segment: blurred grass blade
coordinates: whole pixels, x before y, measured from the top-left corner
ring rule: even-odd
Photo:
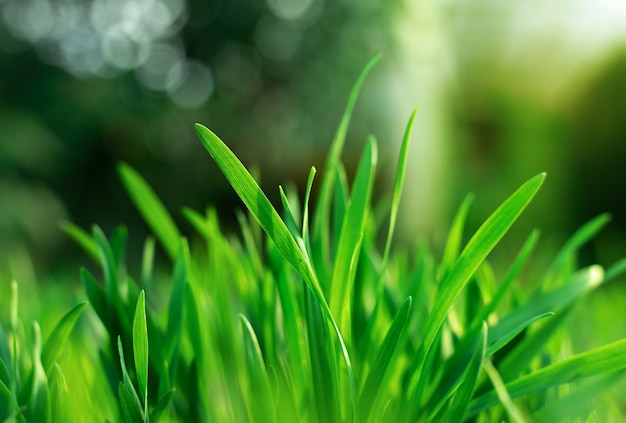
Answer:
[[[430,315],[427,322],[421,346],[415,362],[417,367],[409,385],[409,394],[411,398],[419,397],[421,393],[417,391],[418,381],[422,376],[422,364],[448,314],[449,309],[478,267],[499,241],[536,194],[545,179],[545,174],[543,173],[532,178],[524,184],[516,191],[487,219],[470,240],[449,272],[441,283]]]
[[[412,304],[412,298],[408,297],[404,302],[398,311],[391,325],[375,359],[359,396],[359,415],[362,420],[366,422],[372,419],[372,415],[378,415],[380,410],[375,407],[382,400],[384,395],[389,393],[384,379],[391,369],[396,369],[397,354],[395,353],[401,343],[401,339],[408,321]]]
[[[110,328],[110,318],[107,306],[107,301],[106,294],[102,288],[88,270],[82,268],[80,271],[80,277],[86,292],[89,303],[94,310],[101,321]]]
[[[247,389],[247,400],[250,419],[251,423],[263,423],[276,421],[276,417],[270,384],[265,365],[256,335],[250,323],[244,315],[240,314],[240,320],[245,354],[246,374],[248,378]]]
[[[498,397],[499,401],[503,406],[510,418],[510,421],[514,423],[525,423],[529,420],[522,411],[514,404],[497,370],[493,365],[490,360],[485,360],[484,364],[484,368],[494,387],[494,391]]]
[[[610,214],[606,213],[597,216],[586,223],[573,234],[557,254],[555,258],[547,272],[547,277],[548,279],[558,272],[563,265],[570,256],[577,251],[586,243],[591,239],[610,222],[611,218]]]
[[[125,389],[123,394],[126,400],[130,399],[132,403],[132,408],[137,409],[140,415],[143,415],[143,410],[140,399],[132,382],[126,366],[121,339],[121,337],[118,337],[118,351],[120,359],[121,370],[122,370],[123,385]],[[122,402],[122,406],[124,406],[121,392],[117,392],[120,394],[120,402]]]
[[[148,355],[149,353],[146,314],[145,303],[145,292],[142,290],[139,295],[136,306],[133,324],[133,347],[135,367],[141,395],[145,409],[147,410],[147,393],[148,371]]]
[[[549,316],[553,316],[555,314],[552,312],[547,312],[532,317],[527,320],[522,322],[517,326],[513,327],[509,332],[503,334],[500,338],[490,337],[487,352],[486,354],[488,357],[494,354],[520,333],[533,323],[542,318]]]
[[[536,316],[562,309],[570,304],[585,293],[599,285],[603,280],[603,270],[599,265],[594,265],[573,274],[562,286],[550,291],[539,293],[528,299],[525,303],[503,318],[490,330],[490,345],[497,339],[502,338],[524,322]]]
[[[141,286],[149,290],[152,284],[152,281],[154,269],[155,243],[154,237],[148,236],[144,243],[142,259],[141,276]]]
[[[178,246],[181,236],[171,216],[145,180],[131,167],[125,163],[118,164],[118,171],[125,187],[133,202],[153,232],[158,238],[170,258],[174,260],[178,251]]]
[[[487,333],[487,325],[483,323],[482,328],[479,336],[476,340],[473,347],[468,351],[472,353],[469,360],[464,368],[463,374],[459,376],[458,381],[452,385],[451,393],[454,393],[449,407],[443,414],[441,421],[451,423],[462,422],[468,405],[472,397],[481,368],[485,357]],[[434,407],[430,412],[430,419],[432,419],[438,411],[438,407]],[[440,397],[440,404],[442,399]]]
[[[48,338],[43,349],[42,356],[42,363],[46,373],[50,373],[53,369],[54,363],[59,360],[68,342],[71,333],[80,315],[88,303],[84,302],[76,306],[61,318]]]
[[[511,398],[515,398],[530,393],[544,390],[551,387],[573,382],[588,377],[610,372],[626,369],[626,338],[616,342],[579,354],[557,363],[553,364],[505,384]],[[468,417],[474,416],[479,412],[499,403],[497,395],[493,390],[473,400],[470,405],[470,411]]]
[[[175,359],[176,351],[179,346],[183,328],[183,320],[185,297],[187,278],[187,264],[189,260],[189,248],[187,242],[183,239],[179,253],[174,266],[172,284],[168,312],[168,317],[165,337],[166,349],[166,360],[175,367]]]
[[[70,222],[63,221],[60,226],[63,231],[73,239],[76,243],[82,247],[85,251],[95,262],[99,263],[100,257],[97,244],[89,234],[85,231],[79,227]]]
[[[596,410],[593,410],[589,415],[586,421],[586,423],[596,423]]]
[[[625,371],[619,371],[613,373],[593,378],[573,388],[571,392],[559,398],[554,399],[547,404],[533,415],[534,419],[539,422],[558,421],[580,417],[582,413],[587,412],[592,400],[610,386],[618,382],[624,380]]]
[[[118,391],[120,402],[121,407],[124,418],[127,423],[144,423],[143,414],[142,410],[138,406],[134,399],[133,395],[128,389],[125,384],[119,381],[118,387]]]
[[[25,414],[28,421],[39,422],[51,422],[51,412],[50,395],[47,376],[41,361],[42,342],[41,337],[41,330],[39,324],[35,321],[33,325],[34,344],[32,350],[32,383],[30,392],[30,396],[28,400],[28,407]]]
[[[163,414],[168,408],[175,392],[177,388],[172,388],[160,397],[157,403],[149,415],[150,417],[150,423],[158,423]]]
[[[69,396],[69,392],[66,379],[62,370],[58,363],[55,362],[49,374],[49,382],[51,402],[51,422],[64,422],[71,421],[70,408],[71,401]]]

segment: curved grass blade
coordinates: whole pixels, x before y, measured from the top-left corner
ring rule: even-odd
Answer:
[[[76,225],[70,222],[65,221],[60,224],[61,230],[71,237],[76,243],[82,247],[85,251],[95,262],[99,262],[100,258],[98,247],[96,243],[92,237],[85,231]]]
[[[584,294],[602,283],[604,273],[602,268],[596,264],[585,269],[580,270],[571,276],[563,285],[548,292],[540,293],[530,298],[521,306],[500,320],[497,325],[490,329],[490,345],[497,339],[502,338],[507,334],[513,331],[515,327],[519,327],[522,323],[531,319],[536,316],[562,309]]]
[[[54,363],[59,360],[68,341],[70,335],[80,315],[87,305],[87,302],[82,302],[76,306],[62,317],[55,327],[53,331],[48,338],[44,346],[41,357],[43,366],[47,373],[50,373],[53,369]]]
[[[440,285],[431,313],[427,322],[423,339],[416,358],[415,367],[408,390],[409,398],[418,398],[422,395],[417,390],[419,380],[422,376],[422,365],[448,314],[449,309],[478,267],[508,230],[535,195],[545,179],[545,172],[532,178],[515,191],[483,224],[472,237],[453,266]],[[409,401],[416,407],[415,401]]]
[[[622,340],[579,354],[562,361],[540,369],[530,374],[521,377],[506,384],[506,388],[513,399],[526,394],[543,390],[555,386],[602,374],[626,369],[626,338]],[[467,417],[472,417],[479,412],[495,405],[499,402],[497,395],[493,390],[473,400],[470,405]]]
[[[241,199],[264,230],[274,242],[281,253],[289,262],[307,281],[312,282],[309,276],[310,271],[302,252],[291,234],[277,212],[251,175],[228,147],[211,131],[200,124],[196,124],[196,129],[202,143],[224,174]],[[313,286],[315,290],[319,291],[319,286]]]
[[[545,317],[554,315],[554,312],[547,312],[532,317],[513,328],[508,332],[504,334],[499,338],[494,338],[489,340],[489,344],[486,355],[490,356],[494,354],[529,326],[536,321]]]
[[[247,386],[247,400],[250,419],[251,423],[259,423],[272,422],[276,420],[276,414],[274,410],[274,404],[268,375],[256,335],[250,323],[244,315],[239,314],[244,344],[246,371],[248,381]]]
[[[586,223],[573,234],[557,254],[557,255],[547,271],[548,279],[559,271],[569,257],[578,250],[610,222],[611,218],[610,214],[606,213],[597,216]]]
[[[136,306],[133,324],[133,349],[136,372],[140,391],[144,406],[144,410],[147,410],[147,392],[148,370],[148,355],[149,353],[146,314],[145,303],[145,292],[142,290],[139,295]]]
[[[382,396],[387,393],[386,386],[384,379],[390,369],[395,368],[395,364],[397,360],[397,354],[394,354],[398,348],[402,336],[405,332],[405,328],[408,321],[412,304],[412,298],[408,297],[404,302],[395,317],[379,350],[379,352],[369,373],[360,394],[359,401],[359,415],[362,420],[366,422],[371,420],[373,416],[379,415],[381,411],[375,406],[382,400]]]
[[[181,236],[172,218],[161,201],[157,197],[154,192],[146,182],[132,167],[125,163],[118,164],[118,172],[127,191],[138,210],[161,243],[170,258],[174,260],[178,251]]]

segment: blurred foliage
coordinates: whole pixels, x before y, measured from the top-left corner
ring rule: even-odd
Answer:
[[[291,179],[304,186],[309,165],[321,165],[321,155],[330,141],[351,84],[363,64],[377,52],[384,56],[357,106],[347,142],[346,163],[354,166],[354,148],[371,132],[381,140],[381,169],[393,162],[388,144],[400,142],[400,131],[414,105],[420,108],[409,174],[406,207],[400,218],[409,239],[421,233],[438,236],[464,194],[470,189],[493,201],[482,201],[469,217],[472,226],[514,186],[539,171],[549,172],[546,187],[520,224],[519,234],[538,224],[564,236],[594,215],[605,210],[614,214],[613,230],[598,241],[604,246],[597,261],[610,261],[626,248],[624,198],[614,187],[623,175],[625,129],[620,114],[626,84],[623,79],[626,11],[619,0],[502,2],[491,0],[429,2],[425,1],[223,0],[0,0],[0,258],[18,256],[29,250],[36,268],[47,269],[69,261],[77,251],[57,228],[60,219],[68,219],[85,228],[97,222],[108,232],[121,221],[134,228],[130,248],[137,250],[147,231],[121,191],[114,167],[120,160],[133,164],[169,205],[199,208],[215,203],[227,224],[233,208],[240,206],[196,139],[192,123],[202,122],[227,141],[244,163],[259,168],[265,186],[272,187]],[[389,189],[384,179],[377,187],[379,196]]]

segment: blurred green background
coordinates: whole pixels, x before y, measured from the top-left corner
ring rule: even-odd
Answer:
[[[193,123],[202,122],[226,141],[246,165],[259,169],[266,192],[276,201],[278,184],[292,180],[302,188],[311,164],[320,169],[351,86],[363,65],[378,52],[383,56],[365,86],[352,121],[344,157],[349,167],[355,164],[365,137],[372,132],[381,144],[379,196],[389,191],[399,142],[411,109],[419,107],[401,221],[405,243],[422,236],[442,237],[456,206],[468,191],[477,192],[469,226],[474,229],[513,189],[538,172],[550,174],[542,191],[512,233],[521,237],[536,225],[556,244],[597,213],[610,212],[615,217],[609,229],[599,237],[588,258],[606,265],[626,254],[626,197],[623,191],[626,169],[626,3],[620,0],[476,1],[367,0],[0,0],[0,273],[26,281],[70,274],[74,281],[85,256],[58,228],[60,220],[69,220],[87,229],[96,222],[107,232],[122,222],[129,226],[131,246],[138,249],[148,231],[120,186],[115,165],[123,160],[139,170],[174,214],[184,205],[199,209],[214,203],[226,223],[233,221],[231,210],[240,204],[196,138]]]

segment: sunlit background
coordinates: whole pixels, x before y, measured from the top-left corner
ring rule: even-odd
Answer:
[[[436,1],[220,0],[0,0],[0,266],[14,276],[40,278],[64,268],[73,272],[85,258],[58,228],[59,220],[70,220],[87,229],[95,222],[108,231],[121,222],[130,226],[131,242],[140,245],[147,231],[122,189],[115,165],[124,160],[140,171],[175,215],[183,205],[198,208],[214,203],[227,223],[238,201],[197,140],[192,125],[198,121],[210,127],[230,145],[246,165],[259,169],[265,189],[276,200],[277,185],[293,179],[301,189],[311,164],[320,169],[352,84],[365,63],[379,52],[383,56],[365,86],[353,118],[344,157],[349,167],[354,165],[366,135],[374,133],[381,145],[379,196],[388,192],[401,135],[412,108],[419,107],[401,221],[404,241],[409,242],[421,236],[442,237],[454,210],[468,190],[477,194],[469,225],[474,227],[517,186],[538,172],[548,171],[546,185],[519,225],[520,236],[536,225],[559,241],[589,218],[606,211],[615,215],[612,225],[597,241],[593,259],[608,262],[626,254],[626,196],[624,192],[626,145],[626,2],[620,0]]]

